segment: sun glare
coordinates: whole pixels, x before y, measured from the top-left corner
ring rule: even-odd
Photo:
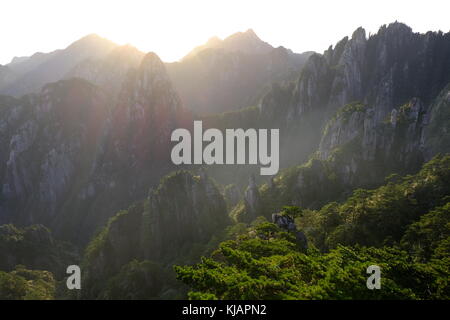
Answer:
[[[20,12],[23,23],[17,20],[14,14],[2,14],[0,21],[0,37],[2,41],[2,49],[0,53],[0,64],[8,63],[14,55],[30,55],[38,51],[47,52],[67,46],[72,42],[88,34],[95,33],[121,44],[131,44],[143,51],[155,51],[164,61],[172,61],[180,59],[194,47],[206,42],[212,36],[225,37],[233,33],[251,28],[264,40],[275,46],[284,45],[297,52],[312,50],[321,52],[338,39],[351,34],[357,27],[362,26],[369,32],[376,32],[380,25],[398,20],[408,24],[416,31],[441,30],[446,31],[450,30],[450,21],[445,10],[435,10],[436,7],[445,6],[445,0],[428,1],[424,4],[420,1],[395,1],[381,0],[369,10],[358,1],[354,0],[334,1],[315,1],[281,0],[277,1],[255,0],[240,1],[236,0],[221,1],[201,0],[182,1],[172,0],[157,1],[127,0],[89,0],[67,1],[45,0],[40,1],[16,0],[1,3],[1,12]]]

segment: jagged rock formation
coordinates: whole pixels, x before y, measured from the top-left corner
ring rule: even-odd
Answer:
[[[391,115],[393,109],[397,109],[417,97],[427,110],[429,105],[450,81],[450,63],[447,58],[450,54],[450,33],[430,32],[423,34],[414,33],[408,26],[397,22],[380,28],[379,32],[367,38],[364,29],[358,28],[349,40],[347,37],[325,51],[323,55],[316,54],[310,57],[297,81],[283,86],[275,85],[260,102],[261,118],[266,121],[275,120],[278,125],[286,131],[292,130],[295,137],[306,137],[302,139],[291,139],[289,144],[291,149],[297,149],[297,156],[303,159],[319,146],[322,129],[339,108],[356,101],[368,106],[372,113],[372,122],[367,121],[367,127],[382,122]]]
[[[172,262],[176,259],[189,259],[190,254],[196,256],[195,251],[198,246],[206,245],[213,235],[224,228],[228,222],[225,200],[215,185],[205,175],[195,176],[186,171],[177,171],[163,179],[157,189],[151,190],[148,199],[131,207],[126,211],[121,212],[111,220],[103,232],[89,244],[85,260],[86,280],[83,294],[97,296],[95,282],[105,280],[113,275],[133,259],[158,261],[160,263]]]
[[[246,215],[243,219],[246,221],[251,221],[255,219],[258,215],[261,210],[260,205],[260,196],[258,188],[255,181],[255,178],[252,174],[249,179],[249,185],[245,192],[244,198],[245,210]]]
[[[242,222],[249,211],[254,215],[263,215],[267,217],[273,212],[287,204],[311,208],[317,208],[331,201],[345,198],[351,190],[360,187],[374,187],[382,184],[387,176],[393,173],[404,174],[415,172],[425,162],[438,153],[450,153],[448,133],[449,89],[447,85],[431,104],[426,104],[418,98],[412,98],[408,103],[393,109],[382,121],[378,121],[374,108],[360,102],[351,103],[340,109],[336,113],[326,125],[319,147],[312,160],[305,164],[285,170],[272,181],[259,188],[259,200],[252,205],[261,209],[257,212],[251,211],[248,205],[238,204],[232,212],[233,216]]]

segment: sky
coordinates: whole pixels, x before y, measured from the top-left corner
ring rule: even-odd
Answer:
[[[0,64],[6,64],[15,56],[28,56],[36,52],[47,52],[66,47],[71,43],[88,34],[94,33],[120,44],[130,44],[145,52],[154,51],[166,62],[175,61],[181,58],[196,46],[204,43],[212,36],[223,38],[233,33],[251,28],[265,41],[276,47],[282,45],[296,52],[301,52],[310,50],[321,52],[345,36],[350,36],[357,27],[361,26],[366,29],[367,34],[376,32],[381,25],[396,21],[407,23],[415,32],[438,31],[450,32],[450,1],[446,0],[379,0],[375,1],[351,0],[330,1],[320,0],[278,0],[274,1],[258,0],[228,0],[224,1],[208,0],[146,0],[0,0]]]

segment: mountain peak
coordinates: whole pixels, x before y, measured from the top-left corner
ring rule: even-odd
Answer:
[[[139,68],[139,72],[142,74],[143,87],[151,87],[155,81],[158,82],[164,83],[166,86],[170,81],[164,64],[156,53],[152,52],[148,52],[144,57]]]
[[[243,39],[246,41],[251,41],[249,40],[256,41],[262,41],[257,35],[253,29],[249,28],[244,32],[237,32],[231,35],[224,39],[224,42],[229,41],[233,39]]]
[[[271,45],[266,42],[262,41],[257,35],[253,29],[249,28],[244,32],[237,32],[227,37],[223,40],[217,37],[213,37],[208,40],[205,44],[197,47],[192,50],[184,59],[190,57],[194,56],[203,50],[212,48],[217,49],[223,49],[230,52],[242,52],[250,54],[264,54],[268,53],[274,49]]]
[[[106,50],[110,50],[118,45],[111,41],[96,34],[92,33],[85,36],[76,41],[69,45],[66,49],[72,49],[92,47],[102,47],[106,49]]]
[[[352,39],[355,40],[366,40],[366,32],[364,28],[362,27],[358,27],[353,33],[352,35]]]
[[[153,52],[148,52],[144,57],[142,63],[144,65],[150,65],[148,64],[155,65],[163,65],[163,63],[157,54]]]
[[[245,34],[256,37],[257,38],[259,38],[255,32],[252,28],[250,28],[246,30],[245,33]]]

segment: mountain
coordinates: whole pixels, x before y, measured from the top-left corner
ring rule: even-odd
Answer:
[[[0,220],[26,224],[38,221],[49,226],[63,198],[74,186],[74,178],[82,174],[87,162],[91,161],[87,155],[91,154],[96,148],[108,110],[104,97],[92,84],[82,80],[73,79],[46,85],[40,94],[25,96],[19,99],[4,99],[7,105],[2,108],[1,126],[2,138],[0,148],[2,157],[0,181],[2,185],[0,211]]]
[[[94,58],[103,56],[110,52],[117,45],[106,39],[102,38],[95,34],[91,34],[80,39],[62,50],[58,50],[48,53],[37,53],[28,58],[21,58],[20,61],[14,60],[8,66],[16,77],[13,80],[0,82],[0,93],[16,96],[34,92],[39,92],[44,85],[48,83],[60,80],[72,69],[79,63],[88,58]]]
[[[0,84],[5,83],[9,83],[15,80],[16,76],[12,70],[7,66],[0,65]]]
[[[381,27],[379,31],[367,38],[364,29],[358,28],[349,40],[347,36],[337,43],[335,47],[331,47],[321,55],[317,54],[310,58],[294,88],[286,94],[292,95],[287,97],[289,103],[276,111],[283,116],[285,121],[306,117],[308,113],[318,112],[318,108],[328,115],[332,114],[339,108],[351,102],[358,101],[368,104],[375,110],[378,121],[382,119],[395,108],[407,102],[414,97],[418,98],[426,104],[430,103],[450,81],[448,73],[450,66],[447,57],[449,53],[449,33],[445,34],[441,32],[429,32],[425,34],[413,33],[410,27],[397,22]],[[277,107],[277,100],[270,104],[263,101],[261,107],[268,112]]]
[[[344,198],[352,189],[360,187],[374,187],[384,182],[384,178],[392,173],[405,174],[417,171],[422,164],[438,153],[449,153],[447,125],[445,115],[448,105],[450,74],[443,70],[450,70],[449,61],[444,57],[450,55],[450,36],[441,32],[421,34],[413,33],[409,27],[400,23],[395,23],[380,28],[379,32],[367,38],[363,29],[359,28],[354,32],[351,39],[345,38],[321,55],[315,54],[310,57],[297,80],[283,85],[277,84],[259,101],[259,113],[252,116],[256,122],[264,127],[280,128],[280,159],[288,159],[291,164],[285,162],[283,166],[288,168],[273,179],[258,187],[260,195],[244,198],[231,214],[236,218],[246,220],[262,215],[267,217],[283,205],[292,204],[315,208],[328,202]],[[262,208],[255,212],[250,208]]]
[[[248,54],[266,54],[270,52],[274,49],[271,45],[261,40],[252,29],[248,29],[247,31],[243,32],[238,32],[231,35],[223,40],[217,37],[212,37],[204,44],[195,48],[183,58],[183,60],[194,56],[206,49],[214,48],[215,49],[223,49],[229,52],[242,52]]]
[[[173,129],[184,126],[188,117],[168,77],[163,62],[151,52],[143,58],[142,62],[135,71],[128,74],[114,105],[110,105],[111,99],[103,90],[87,81],[80,79],[69,79],[46,85],[40,94],[27,95],[19,99],[2,97],[0,129],[2,133],[0,141],[0,182],[2,186],[0,206],[0,221],[20,224],[41,223],[51,227],[57,236],[74,237],[79,241],[86,241],[95,229],[103,224],[115,212],[146,194],[145,190],[170,169],[170,135]]]
[[[245,228],[237,229],[231,240],[221,242],[212,254],[202,257],[198,264],[174,267],[179,280],[190,287],[189,299],[255,300],[259,299],[320,300],[353,299],[374,300],[411,299],[448,300],[450,296],[448,277],[450,270],[450,227],[449,176],[450,156],[437,157],[423,166],[419,173],[386,184],[374,190],[358,189],[343,203],[332,202],[316,211],[287,206],[272,217],[272,223],[261,217]],[[382,269],[382,290],[367,290],[367,272],[373,265]],[[294,220],[296,226],[305,232],[310,248],[301,245],[290,226]],[[292,222],[289,227],[279,220]]]
[[[167,64],[169,74],[187,107],[195,113],[202,114],[212,114],[220,112],[230,111],[256,104],[259,97],[272,82],[294,79],[312,52],[297,54],[283,47],[275,48],[259,39],[251,29],[247,31],[234,34],[222,41],[216,38],[211,39],[204,45],[196,48],[180,61]]]
[[[61,281],[61,264],[68,257],[79,262],[78,257],[61,254],[60,240],[69,241],[82,251],[83,289],[79,294],[59,292],[62,297],[80,298],[131,299],[186,298],[189,285],[192,298],[357,298],[361,294],[381,298],[447,298],[448,248],[448,176],[450,88],[450,34],[440,32],[414,33],[407,25],[395,22],[368,36],[362,27],[322,53],[295,54],[282,47],[273,49],[249,30],[223,40],[213,39],[177,63],[164,64],[155,53],[144,54],[130,46],[117,46],[92,36],[66,49],[15,61],[0,69],[0,79],[13,79],[22,69],[40,81],[58,80],[44,85],[42,90],[19,97],[0,94],[0,224],[0,252],[6,256],[0,277],[4,283],[20,283],[20,298],[37,288],[28,279],[34,274],[45,297],[54,296],[54,278],[35,269],[45,268]],[[231,166],[175,167],[170,160],[171,134],[175,128],[191,128],[194,119],[203,120],[204,128],[280,129],[280,173],[273,177],[253,176],[258,166]],[[361,281],[361,271],[375,258],[385,265],[391,291],[372,295]],[[59,72],[40,73],[45,66],[62,66]],[[41,260],[35,255],[43,250],[52,253]],[[408,270],[418,277],[403,277]],[[335,289],[351,282],[344,291]],[[98,50],[84,51],[90,44]]]
[[[112,95],[114,99],[119,92],[130,70],[138,68],[145,54],[134,47],[130,45],[116,46],[108,53],[100,57],[92,57],[84,60],[77,64],[68,72],[63,76],[67,79],[75,77],[85,79],[99,86],[109,93],[115,93]]]
[[[82,293],[83,298],[111,298],[115,290],[121,297],[125,296],[118,289],[133,285],[129,277],[122,278],[122,282],[114,280],[125,270],[130,269],[130,265],[135,264],[135,260],[142,261],[154,267],[147,271],[143,270],[145,281],[138,289],[153,292],[153,298],[171,294],[175,288],[170,287],[170,272],[164,272],[164,268],[170,268],[174,261],[186,261],[190,259],[195,259],[207,249],[214,236],[219,233],[229,222],[226,212],[225,200],[213,182],[205,175],[195,176],[186,171],[178,171],[163,178],[159,186],[149,192],[147,199],[134,205],[128,209],[118,213],[89,245],[86,252],[84,263],[84,268],[86,275]],[[129,292],[127,298],[136,298],[137,292]],[[136,274],[140,269],[133,268],[127,273]],[[108,281],[114,283],[106,289],[104,285]],[[156,275],[160,278],[158,282],[152,279]],[[147,295],[146,299],[152,297]]]

